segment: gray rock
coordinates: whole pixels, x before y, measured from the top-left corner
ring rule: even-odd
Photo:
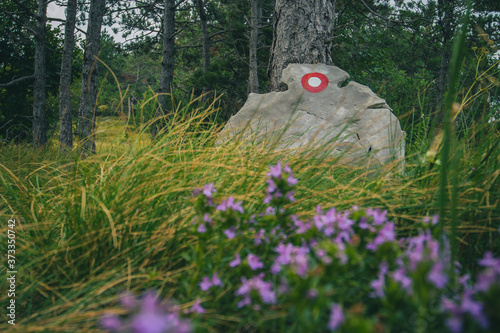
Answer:
[[[290,64],[283,72],[282,81],[288,85],[288,90],[283,92],[273,92],[265,94],[250,94],[244,106],[229,121],[219,135],[219,143],[239,135],[241,139],[262,143],[276,150],[288,149],[292,153],[301,149],[321,151],[329,156],[339,156],[345,161],[366,163],[368,159],[383,164],[395,159],[404,158],[404,140],[405,134],[401,129],[400,124],[385,101],[372,92],[370,88],[352,81],[345,85],[350,76],[338,67],[319,64]]]

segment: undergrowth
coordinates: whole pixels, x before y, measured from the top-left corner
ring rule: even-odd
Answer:
[[[195,269],[188,257],[189,249],[196,248],[198,240],[194,235],[180,231],[190,227],[195,215],[193,189],[207,183],[214,183],[221,197],[232,195],[251,209],[258,211],[264,208],[265,178],[269,165],[285,159],[298,177],[295,200],[288,208],[303,218],[314,217],[318,205],[324,208],[349,209],[353,206],[378,208],[387,211],[401,237],[413,235],[417,222],[438,212],[437,198],[440,166],[423,161],[425,151],[416,152],[401,174],[396,164],[375,170],[358,166],[347,166],[332,158],[318,158],[274,152],[236,140],[222,145],[216,145],[218,128],[206,122],[207,115],[214,110],[208,108],[174,120],[157,141],[150,143],[138,136],[121,141],[106,140],[98,154],[81,160],[77,155],[60,155],[54,150],[41,151],[21,146],[5,146],[1,148],[0,180],[1,198],[0,219],[6,223],[10,219],[17,219],[16,235],[18,269],[16,294],[18,319],[16,327],[1,322],[0,329],[18,329],[24,332],[39,331],[41,327],[50,332],[96,331],[97,319],[115,302],[120,291],[140,292],[153,287],[163,295],[187,301],[182,294]],[[463,138],[451,152],[460,156],[457,166],[458,178],[457,217],[460,222],[457,232],[459,260],[473,273],[477,268],[476,263],[486,250],[499,254],[499,197],[500,154],[496,124],[484,123],[481,137]],[[236,327],[248,318],[218,312],[214,309],[210,314],[211,330],[224,331]],[[3,305],[8,301],[6,293],[1,293],[0,300]],[[204,251],[208,255],[218,249],[208,246]],[[1,290],[7,290],[5,279],[0,282]],[[443,220],[445,230],[449,227],[448,220]],[[2,236],[2,244],[6,245],[6,237]],[[143,129],[142,135],[147,136],[147,129]]]

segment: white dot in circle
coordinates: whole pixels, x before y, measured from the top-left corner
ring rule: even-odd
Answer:
[[[312,87],[317,87],[321,85],[322,81],[317,77],[311,77],[310,79],[309,77],[308,84]]]

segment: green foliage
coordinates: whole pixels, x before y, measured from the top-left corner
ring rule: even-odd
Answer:
[[[440,124],[434,123],[442,109],[436,107],[436,87],[438,83],[442,56],[447,47],[442,44],[443,28],[440,24],[428,24],[438,20],[438,10],[436,1],[430,1],[424,4],[397,2],[393,6],[384,0],[377,5],[368,3],[370,7],[383,16],[373,15],[361,2],[338,2],[338,19],[337,27],[342,27],[345,33],[337,35],[336,44],[335,64],[349,72],[354,80],[368,86],[386,100],[400,120],[403,128],[407,133],[407,144],[411,152],[413,148],[430,144],[424,141],[428,133],[435,133]],[[483,105],[485,112],[489,112],[493,106],[498,103],[498,87],[487,80],[498,80],[498,64],[493,56],[485,54],[496,50],[493,40],[498,40],[498,30],[491,27],[492,20],[496,14],[490,11],[489,4],[485,7],[477,3],[475,7],[471,25],[468,31],[464,66],[461,71],[459,96],[462,98],[464,107],[458,119],[458,135],[465,135],[476,120],[480,119],[483,113],[479,105]],[[454,26],[458,26],[463,12],[464,1],[455,1]],[[487,73],[486,77],[481,77],[480,73]]]
[[[0,82],[7,83],[14,79],[33,75],[34,53],[34,40],[30,32],[2,10],[10,10],[15,13],[17,6],[10,1],[6,1],[1,5],[5,7],[0,10]],[[18,142],[32,139],[31,129],[32,125],[33,96],[32,98],[33,80],[27,80],[5,87],[0,87],[0,140]],[[59,78],[58,73],[61,61],[62,41],[59,29],[47,27],[46,33],[47,49],[47,93],[50,97],[47,106],[47,129],[49,133],[56,125],[58,117],[58,102],[57,98]],[[30,8],[36,5],[33,1],[29,3]]]
[[[243,201],[248,212],[260,212],[264,207],[264,182],[269,165],[285,157],[281,154],[270,152],[261,147],[244,145],[236,140],[224,146],[214,146],[218,130],[209,119],[216,110],[196,109],[196,99],[175,116],[163,135],[153,144],[149,142],[149,130],[144,126],[142,131],[128,132],[123,120],[99,118],[97,143],[100,154],[82,160],[77,156],[58,155],[56,150],[38,151],[28,147],[12,145],[1,147],[0,184],[1,199],[0,220],[16,218],[20,226],[16,232],[20,250],[17,258],[20,266],[18,312],[24,314],[21,329],[42,328],[52,331],[62,327],[69,332],[90,331],[96,328],[96,318],[116,302],[116,293],[125,289],[136,292],[150,288],[159,289],[163,295],[170,295],[186,308],[199,295],[210,312],[198,321],[202,328],[230,331],[238,327],[251,330],[272,320],[276,329],[288,323],[267,315],[256,317],[246,310],[236,311],[234,304],[222,301],[231,296],[226,288],[215,294],[201,295],[197,285],[203,274],[211,273],[216,267],[220,252],[237,251],[240,244],[227,243],[228,248],[218,246],[215,238],[202,243],[192,234],[195,198],[191,195],[194,188],[213,181],[221,199],[230,195]],[[419,161],[425,150],[408,160],[404,174],[400,177],[395,169],[373,171],[342,166],[335,160],[297,156],[286,157],[299,180],[295,196],[298,201],[285,206],[305,220],[316,214],[316,207],[348,209],[354,206],[387,208],[401,238],[414,234],[419,221],[436,213],[437,172]],[[459,257],[465,268],[473,273],[477,271],[477,261],[487,249],[500,254],[498,238],[500,149],[496,124],[485,122],[484,127],[477,127],[476,136],[461,139],[452,151],[461,157],[456,167],[457,172]],[[366,262],[361,270],[348,270],[345,281],[334,279],[342,270],[341,266],[324,275],[350,287],[344,290],[369,292],[370,272],[376,271],[376,262]],[[375,305],[371,299],[359,299],[360,306],[353,303],[345,326],[369,332],[374,322],[363,317],[364,311],[372,311]],[[393,305],[395,309],[412,310],[406,299],[396,293]],[[197,274],[196,251],[203,252],[201,270]],[[228,270],[221,273],[231,281],[237,277]],[[392,323],[396,326],[406,318],[394,317]],[[298,278],[293,283],[298,293],[302,281]],[[284,315],[279,308],[271,310],[280,318]],[[355,250],[349,255],[363,263]],[[450,220],[445,219],[445,231],[450,227]],[[8,296],[1,294],[2,305]],[[228,287],[236,288],[234,280]],[[143,97],[155,97],[152,92]]]

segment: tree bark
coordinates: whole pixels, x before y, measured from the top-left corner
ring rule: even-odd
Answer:
[[[40,147],[45,146],[47,142],[46,127],[46,27],[47,17],[46,13],[47,9],[47,4],[46,0],[38,0],[38,9],[36,17],[35,52],[34,70],[33,107],[33,142],[35,147]]]
[[[80,102],[78,128],[79,136],[82,141],[82,155],[87,155],[91,153],[95,153],[95,140],[94,136],[95,124],[95,113],[98,89],[97,85],[98,79],[98,62],[96,58],[100,49],[101,29],[103,17],[105,9],[105,0],[92,0],[90,10],[88,23],[84,56],[82,67],[82,81]]]
[[[208,72],[210,65],[210,40],[208,30],[208,22],[205,10],[205,5],[203,0],[197,0],[196,3],[199,16],[200,20],[202,36],[202,68],[204,75]],[[208,89],[205,85],[202,89],[202,96],[203,94],[202,101],[204,102],[208,99],[207,92]]]
[[[175,0],[164,0],[163,25],[163,34],[162,39],[163,43],[162,58],[162,67],[160,76],[159,93],[159,106],[156,112],[155,116],[158,117],[162,115],[165,115],[168,108],[168,101],[172,99],[165,94],[171,93],[174,71],[175,38]],[[157,125],[153,124],[151,131],[152,131],[152,137],[155,138],[157,133]]]
[[[261,14],[261,10],[259,0],[251,0],[251,33],[249,47],[250,50],[249,55],[249,74],[248,89],[248,93],[258,93],[259,91],[258,67],[257,54],[258,47],[259,29]]]
[[[202,35],[202,64],[203,72],[206,73],[210,66],[210,43],[208,29],[208,22],[205,10],[204,0],[197,0],[197,8],[200,19]]]
[[[435,125],[439,124],[442,120],[441,106],[446,89],[447,79],[449,68],[449,64],[451,57],[452,40],[454,32],[454,13],[456,5],[456,0],[438,0],[438,26],[441,27],[442,35],[442,55],[437,84],[436,89],[435,115],[434,120]]]
[[[60,75],[59,98],[60,133],[60,149],[61,151],[65,149],[71,150],[73,146],[72,117],[70,103],[70,89],[72,69],[73,52],[75,44],[75,38],[74,34],[76,15],[77,0],[68,0],[67,7],[65,29],[65,38],[62,58]]]
[[[270,76],[270,91],[281,91],[285,89],[281,84],[281,77],[283,69],[290,63],[307,63],[312,64],[317,63],[332,64],[332,40],[334,28],[335,14],[335,8],[331,0],[276,0],[274,12],[274,33],[268,72]]]

